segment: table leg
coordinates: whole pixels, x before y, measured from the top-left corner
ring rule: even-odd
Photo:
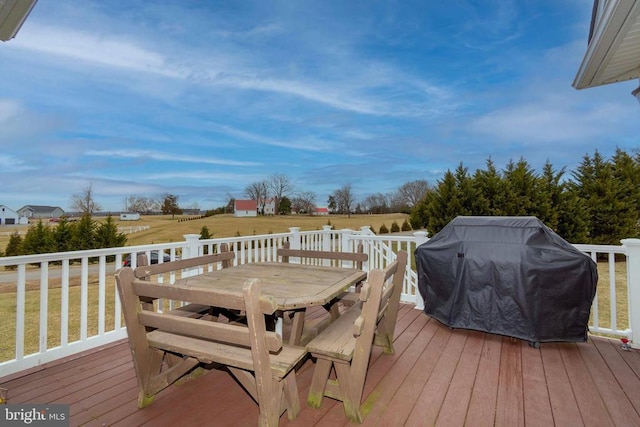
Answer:
[[[303,308],[302,310],[298,310],[294,311],[289,342],[290,345],[299,345],[301,340],[304,325],[305,311]]]

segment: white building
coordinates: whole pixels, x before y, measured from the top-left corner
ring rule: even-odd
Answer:
[[[20,218],[19,214],[11,209],[4,205],[0,205],[0,225],[8,225],[23,224],[27,224],[27,217]]]
[[[257,202],[254,200],[234,200],[234,217],[257,217]]]
[[[138,213],[120,213],[120,220],[125,221],[135,221],[140,220],[140,214]]]

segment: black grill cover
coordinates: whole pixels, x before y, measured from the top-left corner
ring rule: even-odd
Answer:
[[[424,312],[450,327],[477,330],[526,340],[532,343],[556,341],[586,342],[591,304],[595,295],[597,283],[597,265],[591,258],[575,248],[534,217],[457,217],[432,238],[415,249],[419,290],[425,302]]]

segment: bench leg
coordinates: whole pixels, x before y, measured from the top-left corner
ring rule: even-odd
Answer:
[[[271,386],[269,391],[272,395],[265,394],[258,392],[259,395],[262,394],[263,398],[259,399],[259,416],[258,425],[266,427],[278,426],[281,413],[281,404],[282,402],[284,381],[278,381],[272,380]],[[265,386],[269,386],[266,383]]]
[[[307,399],[307,406],[314,408],[320,408],[324,396],[332,365],[330,360],[318,358],[315,367]]]
[[[295,370],[292,369],[283,379],[284,385],[284,397],[287,411],[287,415],[289,420],[294,420],[297,416],[301,410],[297,385],[296,376]]]
[[[345,413],[348,419],[355,422],[362,423],[363,417],[360,409],[360,405],[363,387],[364,384],[357,384],[357,381],[354,381],[353,374],[351,371],[352,367],[349,363],[334,363],[337,380],[339,386]]]

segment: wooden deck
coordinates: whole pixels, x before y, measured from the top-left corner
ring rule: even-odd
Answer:
[[[461,330],[450,330],[411,306],[403,305],[399,313],[395,343],[396,354],[391,356],[375,350],[365,387],[365,425],[396,426],[523,426],[640,426],[640,351],[622,351],[617,340],[593,337],[585,344],[542,344],[540,349],[534,349],[525,342],[488,334]],[[153,404],[142,410],[136,407],[137,387],[129,348],[127,342],[119,342],[73,359],[47,365],[42,370],[0,379],[0,386],[9,389],[9,403],[70,403],[71,425],[166,426],[252,426],[257,424],[258,407],[225,370],[211,370],[196,379],[172,386],[160,393]],[[348,425],[340,402],[326,398],[321,409],[309,409],[305,403],[314,363],[310,359],[298,370],[298,384],[303,410],[294,422],[282,416],[280,426],[331,426]]]

